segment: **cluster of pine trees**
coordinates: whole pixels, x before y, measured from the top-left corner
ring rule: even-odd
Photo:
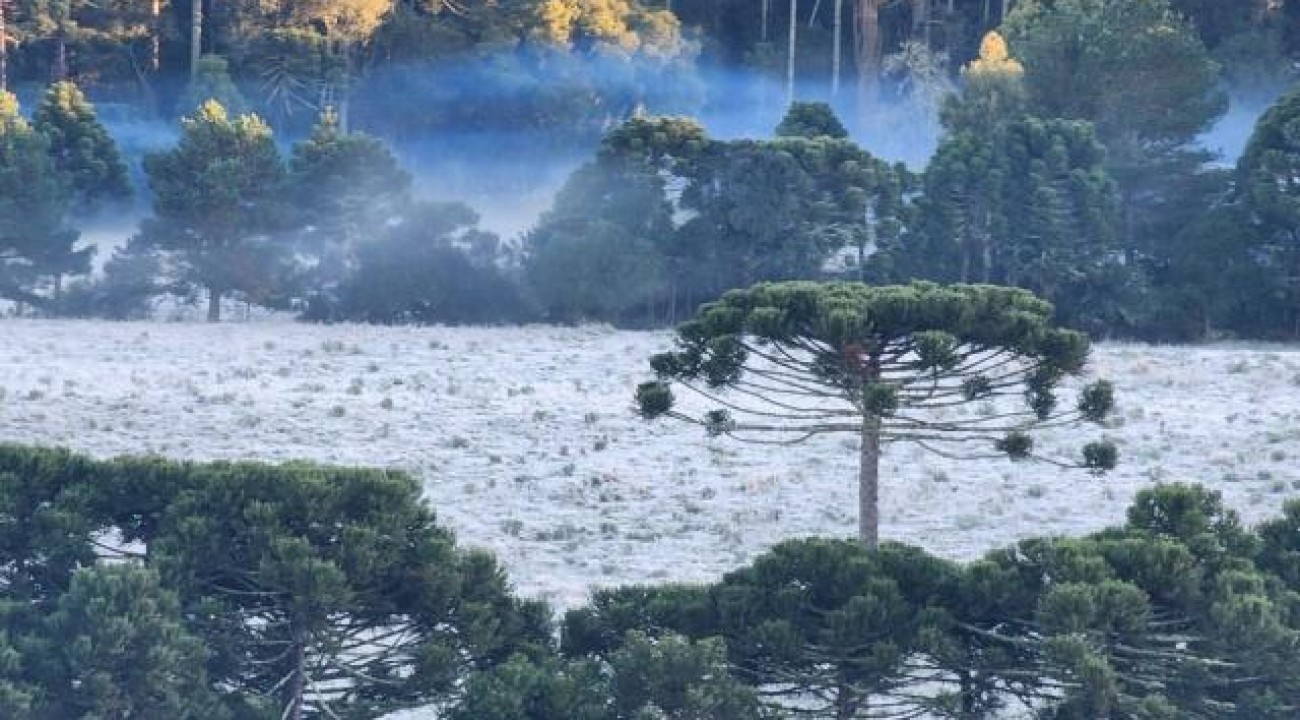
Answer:
[[[874,3],[761,3],[757,19],[737,2],[655,5],[624,0],[413,3],[376,1],[340,3],[157,3],[148,9],[105,4],[5,2],[13,77],[71,77],[109,99],[175,74],[178,84],[149,94],[182,117],[179,143],[145,157],[138,189],[153,211],[99,279],[64,288],[64,279],[87,271],[90,257],[75,235],[87,215],[130,192],[121,155],[73,83],[54,83],[25,120],[11,95],[0,106],[0,296],[46,312],[121,317],[139,313],[159,293],[206,295],[211,318],[227,297],[300,312],[310,319],[390,322],[603,321],[639,327],[669,325],[727,289],[765,280],[851,278],[880,284],[925,280],[1013,285],[1029,289],[1057,305],[1058,319],[1096,334],[1176,340],[1224,336],[1300,337],[1300,246],[1296,242],[1294,96],[1287,96],[1262,118],[1235,169],[1202,147],[1200,139],[1229,106],[1291,82],[1292,4],[1094,0]],[[474,151],[486,163],[504,154],[523,163],[539,136],[577,145],[603,134],[596,155],[570,177],[551,208],[518,244],[483,232],[464,205],[420,202],[387,146],[435,136],[455,146],[472,133],[489,133],[502,144]],[[683,104],[664,96],[710,89],[683,78],[707,66],[751,69],[768,80],[782,20],[811,53],[795,73],[807,78],[821,48],[855,37],[854,62],[838,64],[860,102],[839,120],[823,104],[795,102],[773,139],[720,140],[672,110],[707,110],[707,96]],[[890,95],[926,95],[940,128],[938,146],[923,171],[886,163],[849,139],[847,130],[881,114]],[[117,74],[102,53],[123,53],[138,72]],[[977,58],[963,65],[939,57],[944,51]],[[1000,26],[974,49],[971,33]]]
[[[1059,720],[1204,718],[1265,720],[1295,717],[1300,682],[1300,504],[1291,502],[1277,519],[1246,530],[1215,494],[1187,485],[1160,486],[1139,493],[1124,525],[1079,539],[1030,539],[963,564],[890,542],[872,551],[855,542],[816,538],[784,542],[713,584],[626,587],[596,592],[588,605],[568,611],[557,628],[547,606],[515,597],[491,556],[459,548],[420,500],[417,483],[400,473],[326,468],[307,464],[179,463],[156,459],[93,460],[63,451],[0,446],[0,709],[7,718],[138,717],[247,720],[376,717],[397,709],[430,705],[454,720],[733,720],[805,717],[934,717],[973,720],[1020,707]]]

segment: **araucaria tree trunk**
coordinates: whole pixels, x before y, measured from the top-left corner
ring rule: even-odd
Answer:
[[[879,468],[881,449],[881,418],[868,414],[863,420],[861,436],[859,480],[859,541],[868,548],[875,549],[879,544]]]
[[[190,62],[190,77],[193,81],[197,76],[202,50],[203,18],[203,0],[191,0]]]
[[[150,69],[157,74],[161,69],[162,0],[152,0],[151,9],[150,36]]]
[[[798,0],[790,0],[790,9],[786,88],[786,103],[787,107],[793,103],[795,95],[794,87],[795,83],[797,40],[797,22]]]
[[[885,0],[855,0],[855,50],[858,81],[859,104],[863,115],[871,111],[877,101],[878,82],[883,52],[880,29],[880,11]]]
[[[214,323],[220,321],[220,308],[222,292],[219,288],[214,285],[208,288],[209,295],[208,300],[207,320]]]
[[[7,91],[7,83],[8,37],[7,20],[7,12],[8,0],[0,0],[0,91]]]
[[[833,97],[838,96],[842,72],[842,36],[843,0],[835,0],[834,7],[832,52],[832,78],[831,93]]]

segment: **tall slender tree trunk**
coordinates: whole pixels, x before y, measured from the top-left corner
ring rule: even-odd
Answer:
[[[834,7],[832,51],[832,73],[831,94],[833,98],[838,96],[841,81],[842,67],[842,36],[843,0],[835,0]]]
[[[0,91],[7,91],[8,77],[8,39],[7,16],[8,0],[0,0]]]
[[[859,102],[862,115],[867,115],[874,109],[877,99],[878,85],[882,53],[882,46],[880,28],[880,12],[885,0],[855,0],[855,50],[858,81]]]
[[[771,0],[761,0],[761,17],[760,38],[761,42],[766,43],[769,39],[770,15],[770,10]]]
[[[913,36],[921,40],[928,49],[932,47],[931,42],[931,0],[913,0]]]
[[[788,44],[787,72],[786,85],[786,103],[787,107],[793,104],[795,95],[795,79],[797,40],[797,24],[798,0],[790,0],[790,10]]]
[[[53,71],[53,81],[58,82],[66,80],[69,74],[66,35],[62,26],[56,31],[56,47]]]
[[[222,290],[214,285],[208,287],[208,300],[207,321],[213,323],[220,322],[221,316],[221,304]]]
[[[1001,0],[1001,23],[1005,23],[1009,12],[1013,4],[1013,0]]]
[[[861,432],[859,488],[859,541],[869,549],[877,549],[879,541],[879,469],[881,449],[881,418],[871,415],[865,415]]]
[[[151,9],[150,36],[150,68],[152,72],[157,73],[161,70],[161,46],[162,0],[152,0]]]
[[[197,78],[200,60],[202,52],[203,18],[203,0],[191,0],[190,56],[190,77],[192,81]]]

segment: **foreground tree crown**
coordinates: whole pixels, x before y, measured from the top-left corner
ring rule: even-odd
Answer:
[[[1060,408],[1056,392],[1063,377],[1081,374],[1089,354],[1090,343],[1084,334],[1052,325],[1052,306],[1025,290],[982,285],[942,285],[919,282],[904,286],[874,287],[858,283],[781,282],[728,292],[718,301],[701,306],[695,317],[677,327],[677,351],[654,356],[649,362],[658,379],[638,386],[635,396],[641,416],[650,419],[665,415],[703,425],[710,433],[758,443],[795,444],[826,433],[855,433],[861,436],[859,488],[859,540],[873,548],[878,542],[879,460],[883,443],[911,442],[943,456],[988,457],[968,450],[981,443],[1014,460],[1036,458],[1031,431],[1083,421],[1101,422],[1113,407],[1113,388],[1106,380],[1086,386],[1074,407]],[[1118,450],[1105,441],[1086,444],[1079,466],[1101,473],[1114,467]],[[697,417],[678,410],[671,384],[673,380],[719,406]],[[943,411],[978,402],[996,403],[1004,397],[1020,397],[1024,406],[994,405],[994,411],[952,416]]]

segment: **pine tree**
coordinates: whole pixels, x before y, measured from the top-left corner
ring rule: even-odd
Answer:
[[[145,168],[154,197],[154,217],[145,222],[141,235],[146,241],[174,253],[187,273],[186,279],[208,289],[208,321],[220,321],[220,299],[231,291],[242,291],[254,297],[266,291],[277,261],[279,249],[268,234],[283,224],[285,217],[283,190],[285,170],[269,127],[255,116],[247,115],[231,120],[220,104],[211,100],[182,122],[182,136],[175,149],[145,156]]]
[[[340,130],[337,114],[327,108],[309,139],[294,146],[289,164],[289,196],[299,215],[300,224],[310,229],[302,238],[311,254],[320,259],[313,283],[320,289],[335,287],[356,269],[357,255],[361,243],[383,233],[384,228],[401,218],[409,206],[411,178],[399,165],[391,150],[378,139],[359,133],[345,133]]]
[[[22,118],[16,98],[11,94],[0,91],[0,296],[39,305],[46,301],[37,291],[43,278],[53,278],[56,296],[63,275],[86,272],[92,251],[75,249],[79,234],[68,227],[69,193],[50,153],[49,141]]]
[[[1158,222],[1169,203],[1176,202],[1182,180],[1196,174],[1211,157],[1193,143],[1226,110],[1226,101],[1218,85],[1218,68],[1188,22],[1173,11],[1168,0],[1053,0],[1023,0],[1016,5],[1003,27],[1024,65],[1032,115],[1092,122],[1098,138],[1106,149],[1106,166],[1118,189],[1120,221],[1119,234],[1128,264],[1133,267],[1160,262],[1164,253],[1178,251],[1161,246]]]
[[[1237,192],[1241,203],[1264,240],[1250,251],[1259,257],[1272,297],[1268,313],[1280,326],[1279,330],[1293,338],[1300,337],[1300,177],[1297,173],[1300,168],[1300,91],[1293,90],[1275,103],[1258,121],[1245,152],[1239,161],[1237,171]]]
[[[74,206],[80,211],[90,211],[107,202],[123,202],[132,194],[126,167],[115,143],[96,116],[94,108],[75,84],[66,81],[53,84],[45,94],[33,117],[33,127],[47,138],[57,171],[62,174],[73,195]]]

